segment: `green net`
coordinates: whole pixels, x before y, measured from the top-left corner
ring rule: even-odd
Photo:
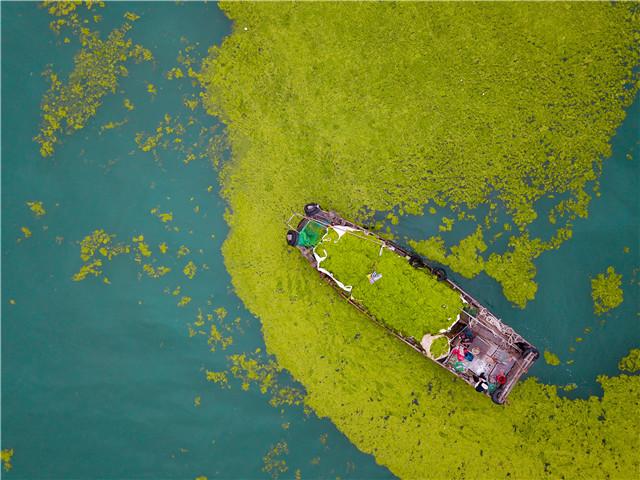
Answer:
[[[315,247],[319,243],[326,232],[327,228],[319,223],[315,221],[309,221],[305,226],[299,233],[298,241],[297,244],[301,246],[310,247]]]

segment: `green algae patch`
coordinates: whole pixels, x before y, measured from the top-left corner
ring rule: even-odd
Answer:
[[[77,282],[83,280],[90,275],[96,277],[100,276],[102,273],[101,266],[102,268],[102,261],[99,259],[93,261],[82,266],[78,272],[73,275],[72,280]]]
[[[173,213],[171,212],[160,212],[158,208],[156,207],[152,209],[151,208],[150,213],[155,216],[159,219],[164,223],[171,222],[173,219]]]
[[[34,215],[37,217],[41,217],[45,215],[46,214],[46,210],[45,209],[42,201],[28,201],[30,202],[26,202],[26,204]]]
[[[483,228],[479,224],[474,233],[462,239],[458,244],[451,247],[448,253],[443,239],[438,236],[419,241],[413,240],[409,241],[410,246],[417,252],[432,260],[448,266],[453,270],[468,278],[473,278],[483,271],[500,283],[505,297],[520,308],[524,308],[528,302],[534,298],[537,291],[537,284],[535,280],[537,270],[533,262],[543,252],[552,249],[557,248],[566,234],[564,229],[558,230],[559,234],[548,242],[544,242],[539,239],[531,239],[527,233],[520,236],[512,236],[508,243],[508,250],[502,253],[492,253],[486,261],[481,254],[488,249],[483,237]]]
[[[189,296],[182,296],[178,303],[177,304],[178,307],[183,307],[189,304],[192,300],[193,299]]]
[[[449,352],[449,341],[447,337],[439,337],[432,341],[429,350],[431,356],[436,359],[443,356]]]
[[[22,226],[21,229],[20,229],[23,235],[23,238],[26,239],[30,238],[32,236],[32,232],[28,227]],[[17,240],[21,240],[23,239],[19,239]]]
[[[640,371],[640,349],[636,348],[630,350],[629,354],[620,360],[618,367],[621,371],[625,371],[633,373]]]
[[[74,59],[74,68],[64,83],[54,71],[48,70],[43,74],[50,80],[50,87],[43,97],[41,106],[42,116],[40,131],[34,139],[40,146],[40,153],[44,158],[53,154],[62,134],[68,135],[85,127],[87,123],[97,112],[105,95],[116,92],[119,79],[128,75],[128,71],[125,65],[130,59],[136,62],[149,61],[153,59],[151,52],[140,45],[134,44],[127,36],[132,27],[131,23],[125,22],[121,27],[113,30],[103,41],[97,32],[81,26],[76,31],[82,47]]]
[[[281,441],[272,446],[263,458],[263,466],[262,471],[270,475],[272,479],[277,479],[288,471],[288,467],[285,459],[281,458],[283,456],[288,454],[289,450],[286,442]]]
[[[616,273],[614,268],[611,266],[607,268],[606,274],[602,273],[598,274],[595,278],[591,280],[591,286],[592,290],[591,294],[594,305],[594,311],[596,315],[601,315],[618,306],[623,302],[623,291],[621,287],[622,281],[622,275]]]
[[[553,366],[557,366],[561,364],[561,362],[558,356],[552,352],[545,350],[544,353],[544,359],[547,364]]]
[[[226,372],[218,372],[206,370],[206,379],[224,388],[229,388],[228,383],[228,378]]]
[[[171,271],[170,267],[161,266],[155,267],[150,264],[143,264],[143,271],[151,278],[159,278],[165,275]]]
[[[450,231],[453,229],[453,225],[455,221],[456,220],[447,217],[443,217],[442,219],[442,223],[443,224],[438,227],[439,231],[444,231],[442,232]]]
[[[182,119],[180,115],[172,115],[166,112],[153,131],[145,131],[137,132],[134,139],[138,147],[142,152],[149,153],[153,156],[155,162],[162,164],[161,155],[166,152],[178,152],[182,159],[183,164],[188,165],[196,160],[209,159],[216,166],[226,146],[221,133],[217,132],[218,126],[208,128],[199,123],[193,116],[189,115],[187,119]],[[173,218],[171,213],[160,213],[157,207],[150,212],[164,222],[170,222]],[[192,142],[185,140],[191,135],[197,135],[197,142]],[[192,101],[188,101],[191,111],[197,107],[198,101],[194,105]]]
[[[535,278],[537,271],[533,261],[546,251],[559,248],[563,242],[572,237],[572,231],[568,228],[559,228],[551,239],[545,242],[538,238],[531,239],[528,233],[518,236],[511,236],[508,243],[508,250],[502,253],[492,253],[486,261],[481,254],[488,248],[483,237],[483,227],[479,225],[474,233],[462,239],[458,244],[451,247],[448,254],[443,238],[436,236],[421,241],[409,240],[411,247],[429,259],[446,265],[467,278],[472,278],[483,271],[500,283],[505,297],[520,308],[524,308],[529,301],[534,299],[537,291],[537,285]],[[499,232],[494,238],[501,236],[503,232]]]
[[[352,287],[351,296],[367,309],[375,318],[404,335],[420,339],[426,334],[439,332],[450,327],[462,309],[463,305],[460,295],[425,270],[419,270],[411,266],[407,259],[391,251],[374,238],[360,233],[350,232],[343,235],[339,240],[329,237],[316,247],[316,252],[327,257],[319,265],[330,272],[342,283]]]
[[[241,381],[241,388],[247,392],[253,384],[263,394],[269,394],[271,397],[269,402],[272,406],[277,407],[284,405],[298,405],[302,403],[304,398],[303,392],[298,388],[281,384],[279,377],[282,367],[272,360],[262,361],[259,357],[260,349],[250,354],[239,354],[231,355],[227,357],[230,363],[229,373],[235,378]]]
[[[487,246],[483,239],[483,231],[481,226],[477,226],[476,232],[461,240],[458,245],[451,247],[451,253],[447,258],[446,262],[452,269],[468,278],[472,278],[481,272],[484,266],[484,259],[480,254],[486,250]]]
[[[531,240],[527,234],[519,237],[512,236],[509,241],[510,250],[501,255],[495,253],[490,255],[486,263],[485,268],[487,274],[501,283],[505,297],[523,309],[527,302],[534,299],[537,289],[537,284],[534,280],[537,270],[533,262],[544,250],[542,243],[539,239]]]
[[[122,243],[114,243],[115,235],[110,235],[102,229],[98,229],[83,238],[80,242],[80,258],[84,263],[78,272],[73,275],[72,281],[81,281],[90,276],[98,277],[102,275],[103,260],[111,260],[115,257],[122,254],[128,254],[132,251],[130,246]],[[104,277],[104,283],[110,283],[108,278]]]
[[[90,13],[94,6],[101,8],[105,8],[105,2],[89,0],[84,1],[72,1],[44,0],[40,5],[42,8],[46,8],[47,12],[56,19],[49,22],[49,27],[56,35],[60,35],[62,31],[67,29],[77,33],[82,27],[87,25],[88,21],[82,21],[84,20],[80,14],[84,9],[77,9],[83,5]],[[93,18],[94,23],[98,23],[102,20],[102,15],[94,15]],[[70,39],[65,37],[63,43],[67,44],[70,43]]]
[[[193,261],[189,261],[185,266],[183,270],[184,275],[188,277],[186,278],[192,279],[194,278],[197,272],[197,267]]]
[[[87,235],[80,242],[80,258],[84,263],[72,277],[72,281],[82,281],[90,277],[102,277],[103,283],[112,284],[107,275],[103,276],[103,268],[107,266],[107,262],[121,255],[126,256],[140,266],[141,271],[137,278],[141,279],[143,272],[148,278],[158,279],[170,273],[172,269],[165,265],[159,265],[158,258],[155,258],[151,249],[145,241],[144,235],[132,236],[132,244],[116,242],[115,235],[107,233],[104,229],[98,229]],[[185,276],[192,280],[195,276],[198,268],[193,261],[189,261],[182,270]],[[182,296],[178,302],[177,306],[182,307],[188,305],[192,299],[188,296]],[[160,255],[165,255],[168,249],[164,241],[159,246]],[[180,295],[182,289],[178,286],[173,292],[165,291],[176,296]],[[184,249],[189,250],[184,245]]]
[[[0,453],[0,459],[2,462],[4,470],[7,472],[11,470],[13,466],[12,463],[12,458],[14,454],[14,449],[2,449]]]
[[[436,236],[420,241],[410,240],[409,245],[417,252],[431,260],[443,264],[447,264],[447,253],[444,241],[440,236]]]
[[[564,478],[594,477],[631,478],[640,467],[635,450],[640,419],[629,413],[629,401],[640,396],[640,376],[600,377],[604,396],[573,400],[559,396],[557,388],[529,379],[514,388],[506,407],[499,407],[383,331],[342,300],[284,240],[283,218],[311,200],[353,219],[366,221],[373,211],[416,210],[426,205],[476,207],[496,195],[514,229],[514,242],[484,267],[517,292],[512,299],[522,305],[535,295],[535,270],[530,256],[540,248],[525,230],[537,215],[534,206],[539,199],[572,198],[554,212],[557,228],[566,228],[572,217],[586,214],[589,197],[582,194],[599,177],[602,158],[609,154],[609,141],[638,87],[632,68],[638,63],[637,13],[631,4],[513,3],[361,3],[222,4],[236,26],[220,48],[213,47],[201,75],[206,109],[225,121],[233,158],[221,167],[222,193],[228,203],[229,235],[223,246],[224,260],[239,298],[261,321],[268,351],[306,388],[305,402],[321,417],[329,417],[354,444],[401,477],[465,478]],[[260,255],[248,255],[248,246],[260,238]]]
[[[423,255],[432,261],[447,265],[460,274],[467,278],[472,278],[479,274],[484,269],[485,261],[481,254],[486,251],[487,247],[483,237],[483,230],[481,226],[478,226],[475,232],[461,240],[458,244],[451,247],[448,254],[443,239],[438,236],[431,237],[425,240],[419,241],[412,240],[408,243],[415,251]]]

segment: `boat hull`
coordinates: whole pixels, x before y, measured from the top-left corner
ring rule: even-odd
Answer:
[[[310,236],[306,229],[311,221],[325,228],[347,227],[370,235],[398,255],[405,258],[413,268],[424,270],[425,275],[433,275],[460,295],[465,306],[458,318],[446,331],[436,335],[425,335],[421,340],[406,336],[376,317],[334,278],[321,271],[318,272],[342,297],[388,333],[475,388],[478,392],[490,397],[495,403],[504,404],[511,390],[539,357],[538,350],[510,327],[504,323],[487,308],[447,277],[445,270],[414,252],[394,242],[384,239],[367,229],[343,218],[335,212],[322,209],[318,204],[307,204],[304,208],[304,215],[294,214],[287,223],[291,229],[287,232],[286,240],[289,245],[298,249],[314,268],[318,269],[317,257],[314,253],[314,242],[318,242],[318,235]],[[429,347],[436,337],[448,338],[449,351],[437,359],[430,352]],[[294,225],[290,224],[296,218],[300,220]]]

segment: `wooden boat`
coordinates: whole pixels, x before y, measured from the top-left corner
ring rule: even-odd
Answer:
[[[478,392],[488,396],[497,404],[503,404],[511,390],[539,357],[538,350],[510,327],[506,325],[488,309],[448,278],[444,269],[432,265],[416,253],[343,218],[335,212],[323,210],[317,203],[304,206],[304,215],[293,214],[287,223],[290,229],[286,236],[288,245],[296,247],[325,280],[334,287],[341,296],[376,323],[398,339],[469,384]],[[397,254],[406,261],[410,268],[417,269],[441,282],[459,295],[463,306],[449,327],[436,332],[428,332],[419,340],[400,331],[383,318],[377,318],[364,303],[352,295],[351,287],[345,285],[329,271],[320,265],[322,259],[315,250],[327,237],[330,232],[357,236],[364,239],[378,242],[381,248]],[[446,348],[439,353],[432,352],[432,344],[441,338],[438,342]],[[428,295],[430,292],[416,291],[415,295]],[[422,312],[415,312],[418,317]]]

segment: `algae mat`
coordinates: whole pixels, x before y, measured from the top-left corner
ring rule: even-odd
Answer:
[[[345,285],[351,286],[350,295],[368,310],[373,316],[405,336],[420,340],[426,334],[434,334],[450,328],[462,311],[463,303],[459,294],[427,271],[421,271],[412,267],[404,257],[382,246],[379,242],[362,234],[348,232],[338,239],[330,235],[313,250],[323,259],[320,265]],[[372,282],[369,277],[374,272],[379,275],[378,279]]]
[[[597,476],[630,477],[639,467],[632,451],[639,422],[628,410],[638,408],[639,376],[600,377],[604,396],[575,401],[558,396],[556,388],[529,379],[514,391],[508,408],[499,408],[388,337],[339,300],[295,252],[285,249],[283,218],[306,201],[317,201],[348,216],[365,220],[374,211],[420,212],[428,201],[463,212],[486,204],[488,212],[477,224],[494,224],[499,212],[508,217],[512,232],[506,249],[491,260],[487,272],[502,284],[506,297],[522,307],[536,295],[534,259],[548,249],[556,249],[570,237],[574,219],[587,216],[591,195],[597,196],[602,159],[610,153],[609,141],[637,90],[638,18],[635,5],[516,4],[464,5],[453,4],[261,5],[228,4],[223,7],[236,26],[221,48],[213,48],[202,72],[209,112],[225,120],[234,158],[222,172],[223,194],[229,202],[230,233],[222,249],[233,284],[247,307],[262,319],[266,346],[307,389],[307,402],[320,416],[328,416],[360,448],[402,477],[519,478]],[[554,237],[546,242],[529,234],[539,200],[554,203],[548,222],[558,226]],[[260,255],[256,255],[254,239],[260,237]]]

